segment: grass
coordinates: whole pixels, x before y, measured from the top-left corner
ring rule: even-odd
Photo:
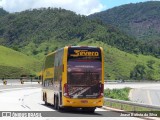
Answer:
[[[105,89],[104,94],[105,97],[115,99],[123,100],[128,101],[129,100],[128,95],[129,97],[130,88],[124,88],[122,89]]]
[[[129,101],[129,96],[128,98],[129,94],[129,93],[131,89],[131,88],[125,88],[121,89],[105,89],[104,94],[105,97],[119,100]],[[151,111],[151,109],[143,107],[129,105],[127,104],[123,104],[115,102],[105,101],[104,105],[110,107],[123,110],[128,111]],[[153,112],[153,109],[152,110]]]
[[[141,107],[128,105],[126,104],[116,103],[112,103],[108,101],[107,100],[104,104],[105,106],[114,108],[123,110],[128,111],[155,111],[153,110],[152,110],[148,108]]]
[[[61,48],[65,46],[73,44],[76,45],[76,44],[78,41],[79,40],[72,41],[72,39],[69,43],[69,41],[63,41],[63,42],[56,40],[47,40],[49,41],[45,40],[47,41],[40,44],[37,46],[35,43],[31,42],[26,46],[22,49],[19,51],[23,51],[21,52],[30,56],[33,56],[38,59],[42,60],[43,57],[44,59],[44,55],[48,55],[47,54],[56,50],[59,48]],[[33,55],[33,51],[36,51],[35,55],[34,53]]]
[[[21,74],[36,74],[36,72],[40,70],[41,66],[41,63],[36,59],[32,57],[25,55],[21,53],[5,47],[4,46],[0,46],[0,77],[13,77],[17,76]]]
[[[139,55],[135,54],[127,53],[104,43],[99,41],[95,41],[94,39],[90,39],[85,41],[81,41],[75,40],[69,43],[68,42],[68,41],[63,42],[55,40],[49,41],[47,41],[43,43],[38,46],[34,43],[32,43],[28,44],[23,50],[20,51],[28,55],[25,55],[19,52],[0,46],[0,65],[3,66],[7,66],[17,68],[25,69],[25,71],[29,71],[33,73],[40,70],[42,61],[44,59],[44,55],[56,50],[58,48],[64,47],[64,46],[69,45],[73,45],[94,46],[100,46],[104,48],[105,60],[105,79],[108,80],[117,80],[121,79],[130,80],[130,75],[131,71],[133,71],[135,66],[139,64],[145,66],[145,71],[146,75],[151,73],[151,80],[160,80],[160,59],[156,58],[152,56]],[[154,63],[152,69],[148,67],[148,61],[154,61]]]

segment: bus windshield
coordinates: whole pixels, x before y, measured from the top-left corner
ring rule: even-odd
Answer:
[[[82,49],[70,48],[68,52],[68,60],[67,73],[67,77],[68,93],[70,98],[96,98],[98,97],[100,93],[101,85],[100,83],[102,79],[102,70],[101,53],[99,48]]]

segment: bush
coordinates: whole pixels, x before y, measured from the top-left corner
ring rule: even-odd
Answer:
[[[129,100],[128,95],[129,97],[129,93],[131,88],[126,88],[128,87],[121,89],[105,89],[104,94],[105,97],[115,99],[123,100],[127,100],[128,101]]]

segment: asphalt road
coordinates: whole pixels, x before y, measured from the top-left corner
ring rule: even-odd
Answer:
[[[21,88],[23,89],[15,90],[17,89],[12,89],[12,91],[6,91],[1,90],[0,93],[0,111],[21,111],[19,112],[28,111],[40,111],[50,117],[66,117],[68,120],[70,116],[71,117],[91,117],[91,119],[100,119],[98,120],[104,119],[102,120],[107,119],[104,117],[106,117],[111,120],[120,120],[118,119],[126,120],[124,119],[128,120],[128,117],[120,117],[120,113],[114,111],[101,109],[99,108],[96,109],[95,113],[91,114],[89,113],[85,113],[78,109],[73,109],[68,110],[68,109],[61,111],[57,111],[52,107],[54,106],[46,106],[42,100],[41,99],[41,88]],[[139,120],[139,118],[129,118],[129,120]],[[118,117],[115,117],[116,116]]]
[[[105,89],[108,88],[112,89],[117,88],[123,88],[128,87],[132,88],[132,89],[129,96],[131,101],[135,102],[148,104],[152,105],[156,105],[160,106],[160,83],[158,82],[146,83],[142,82],[144,83],[140,83],[136,82],[138,83],[105,83]]]
[[[112,89],[117,88],[123,88],[127,87],[134,88],[160,88],[160,82],[130,82],[118,83],[112,82],[114,83],[105,83],[104,89],[105,87],[105,89],[108,88]]]
[[[130,95],[130,99],[135,102],[143,103],[152,105],[156,105],[160,106],[160,87],[146,87],[144,88],[139,88],[131,90]]]
[[[41,102],[41,85],[40,85],[37,83],[31,83],[27,82],[22,85],[18,82],[20,81],[15,81],[11,83],[13,84],[9,84],[5,86],[2,84],[0,84],[0,111],[15,111],[13,110],[20,111],[54,111],[55,114],[61,116],[73,116],[77,117],[80,116],[84,117],[88,117],[91,115],[89,114],[85,114],[78,110],[75,110],[59,112],[54,110],[53,106],[45,106],[43,102],[42,100]],[[155,105],[160,105],[160,83],[105,83],[104,89],[108,88],[112,89],[117,88],[121,88],[128,87],[133,88],[130,94],[130,97],[131,101],[142,103],[150,104]],[[106,112],[105,113],[103,109],[96,109],[96,110],[95,114],[93,114],[90,116],[97,117],[102,117],[102,118],[106,116],[116,120],[117,118],[114,117],[114,118],[111,116],[116,116],[120,114],[113,111]],[[124,117],[120,117],[120,119],[122,118]]]
[[[108,88],[112,89],[117,88],[121,88],[128,87],[133,88],[130,93],[130,97],[131,101],[142,103],[144,103],[154,105],[160,105],[160,84],[159,82],[155,83],[131,83],[125,82],[127,83],[105,83],[104,87],[105,89]],[[1,79],[0,81],[0,90],[3,89],[7,89],[5,90],[12,88],[16,88],[18,89],[23,87],[27,88],[36,87],[41,87],[41,85],[36,82],[26,82],[23,84],[21,84],[19,80],[14,80],[8,81],[8,84],[7,85],[3,85]]]

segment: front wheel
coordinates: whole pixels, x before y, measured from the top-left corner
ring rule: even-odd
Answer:
[[[58,111],[62,110],[59,104],[59,98],[57,97],[56,101],[57,99],[57,109]]]
[[[54,96],[54,109],[57,110],[57,98],[58,97]]]
[[[49,104],[47,101],[47,96],[46,95],[43,97],[45,104],[46,105],[48,106]]]

